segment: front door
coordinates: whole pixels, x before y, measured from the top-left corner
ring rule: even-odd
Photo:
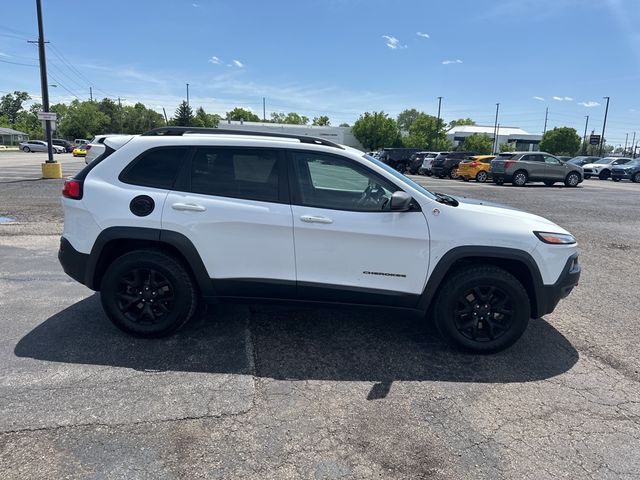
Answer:
[[[292,204],[298,289],[301,298],[313,300],[326,300],[354,303],[413,306],[424,287],[429,261],[429,233],[425,217],[418,207],[413,211],[395,212],[390,210],[390,195],[398,189],[395,185],[365,166],[346,157],[321,153],[300,151],[291,153]]]

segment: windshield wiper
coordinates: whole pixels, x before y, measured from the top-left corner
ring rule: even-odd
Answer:
[[[432,192],[436,197],[436,202],[437,200],[440,204],[441,203],[453,206],[458,206],[459,202],[453,197],[449,195],[436,192]]]

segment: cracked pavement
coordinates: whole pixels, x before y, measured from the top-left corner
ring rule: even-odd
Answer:
[[[0,215],[17,218],[19,223],[0,226],[0,477],[4,479],[76,478],[81,479],[308,479],[545,479],[549,478],[640,479],[640,351],[637,347],[638,271],[640,260],[631,253],[640,249],[639,185],[588,180],[578,189],[528,187],[523,189],[422,178],[417,179],[438,191],[508,204],[548,217],[570,230],[580,241],[583,274],[580,286],[545,319],[532,321],[522,339],[509,350],[489,357],[464,354],[451,349],[414,315],[382,310],[277,307],[260,305],[214,305],[172,338],[140,341],[113,328],[101,310],[98,296],[62,273],[56,257],[62,217],[58,199],[61,180],[0,183]],[[39,169],[37,154],[27,157],[33,170],[25,167],[23,157],[0,155],[8,179],[22,178]],[[80,167],[82,163],[68,159],[65,175]]]

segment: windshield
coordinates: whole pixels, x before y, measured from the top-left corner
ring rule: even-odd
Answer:
[[[614,161],[616,159],[610,158],[604,158],[594,162],[592,163],[597,164],[608,164]]]
[[[429,198],[435,200],[435,195],[417,183],[375,158],[366,154],[362,157],[380,167],[398,179],[427,196]]]

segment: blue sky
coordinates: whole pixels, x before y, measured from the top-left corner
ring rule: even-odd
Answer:
[[[443,96],[442,115],[446,120],[469,116],[481,124],[493,124],[496,102],[500,102],[500,125],[521,127],[532,133],[542,133],[546,106],[549,110],[548,128],[567,125],[583,132],[586,114],[590,116],[588,129],[602,130],[605,96],[611,97],[606,133],[609,144],[624,144],[626,132],[640,134],[640,0],[631,0],[323,0],[174,0],[168,1],[133,0],[43,0],[50,80],[59,87],[49,89],[53,103],[88,97],[92,85],[95,97],[121,97],[125,103],[140,102],[171,114],[186,95],[186,83],[190,84],[190,104],[220,115],[238,105],[262,115],[262,97],[266,97],[267,113],[296,111],[311,118],[326,113],[334,125],[344,122],[353,123],[363,111],[383,110],[394,116],[406,107],[437,114],[437,96]],[[0,20],[0,94],[24,89],[36,98],[40,93],[36,47],[25,40],[37,38],[35,0],[4,0]]]

